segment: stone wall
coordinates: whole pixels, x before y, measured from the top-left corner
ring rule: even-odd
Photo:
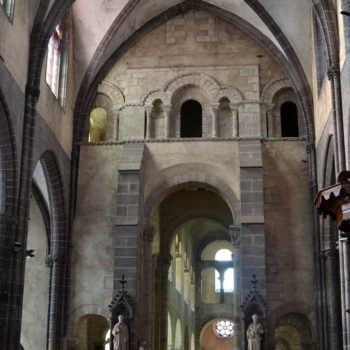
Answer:
[[[309,205],[312,201],[308,180],[308,168],[304,142],[282,141],[272,141],[263,143],[264,187],[265,228],[266,252],[266,297],[268,308],[268,326],[271,333],[276,322],[282,315],[292,311],[303,313],[314,324],[315,320],[314,309],[314,284],[313,228],[312,219],[312,209]]]

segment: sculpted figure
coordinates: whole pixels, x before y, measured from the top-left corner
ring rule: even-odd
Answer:
[[[142,341],[139,343],[139,347],[138,350],[145,350],[146,342],[147,341]]]
[[[254,314],[252,317],[253,321],[248,327],[246,334],[247,335],[248,345],[248,350],[260,350],[262,337],[261,336],[264,332],[263,328],[261,324],[262,323],[258,323],[258,315]]]
[[[124,321],[124,319],[123,315],[119,315],[118,317],[118,321],[113,328],[112,333],[114,338],[113,345],[113,350],[129,350],[129,334],[127,326],[123,321]]]

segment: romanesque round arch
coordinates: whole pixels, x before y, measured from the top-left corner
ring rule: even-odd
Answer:
[[[74,336],[75,325],[76,325],[79,320],[83,317],[87,315],[97,315],[103,317],[107,320],[109,320],[109,310],[104,306],[99,305],[95,304],[88,304],[90,305],[85,305],[78,308],[73,311],[70,315],[70,320],[68,328],[68,335],[70,336]]]
[[[172,97],[177,90],[182,87],[189,86],[195,86],[200,88],[206,92],[210,99],[211,104],[217,101],[219,93],[220,85],[215,79],[208,75],[203,73],[185,73],[187,74],[182,74],[175,77],[167,83],[164,87],[164,99],[167,104],[170,104]]]
[[[160,89],[156,89],[148,92],[141,100],[141,105],[148,107],[152,107],[154,101],[158,99],[162,101],[163,101],[164,95],[162,90]]]
[[[312,343],[313,338],[312,335],[312,327],[310,322],[307,317],[300,313],[288,313],[290,314],[283,315],[277,322],[275,326],[275,334],[276,338],[281,338],[288,342],[288,340],[293,341],[297,341],[297,339],[293,339],[293,332],[296,332],[300,338],[300,342],[302,346],[309,345],[309,347]]]
[[[223,87],[219,89],[218,97],[217,95],[218,101],[217,101],[218,103],[221,99],[226,98],[232,103],[238,103],[243,101],[244,100],[244,96],[237,88],[231,87]]]
[[[105,80],[104,80],[98,85],[97,92],[98,94],[102,94],[108,97],[112,102],[112,109],[119,109],[123,107],[125,103],[125,97],[123,93],[119,88],[119,87],[112,83]]]
[[[267,105],[268,106],[272,106],[273,104],[273,99],[277,92],[283,89],[288,88],[292,89],[294,90],[292,85],[288,78],[281,78],[280,79],[276,79],[267,84],[263,90],[261,94],[261,102]]]
[[[172,233],[168,238],[167,240],[168,248],[170,251],[170,246],[172,241],[174,237],[175,232],[183,226],[183,225],[192,220],[201,219],[211,220],[211,221],[215,222],[219,225],[221,225],[223,230],[227,230],[228,232],[228,227],[223,222],[223,218],[210,212],[197,212],[193,213],[189,213],[185,215],[178,217],[173,221],[170,221],[168,226],[167,228],[167,232]],[[217,238],[223,238],[222,236],[218,236]],[[227,239],[229,239],[229,237],[227,234]]]
[[[220,196],[228,205],[233,217],[239,217],[238,213],[240,212],[239,202],[232,190],[225,182],[216,176],[217,170],[214,166],[207,164],[184,164],[164,169],[162,172],[164,174],[172,170],[177,172],[170,177],[168,177],[166,182],[157,183],[153,186],[154,188],[146,197],[144,201],[144,226],[151,226],[151,221],[154,209],[168,196],[172,193],[176,192],[191,185],[194,185],[208,189]],[[191,167],[197,167],[198,171],[189,171]]]

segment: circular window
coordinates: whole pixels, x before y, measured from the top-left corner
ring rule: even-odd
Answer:
[[[233,336],[234,334],[234,325],[232,321],[228,320],[219,320],[215,325],[215,332],[218,337],[223,338],[229,338]]]

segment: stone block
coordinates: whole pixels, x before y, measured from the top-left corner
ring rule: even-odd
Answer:
[[[176,38],[172,37],[168,37],[167,39],[166,37],[166,44],[175,44],[176,42]]]
[[[174,33],[174,37],[182,37],[186,36],[186,32],[182,31],[175,31]]]
[[[196,39],[197,42],[210,42],[211,39],[210,36],[204,35],[199,35],[201,36],[197,36]]]

